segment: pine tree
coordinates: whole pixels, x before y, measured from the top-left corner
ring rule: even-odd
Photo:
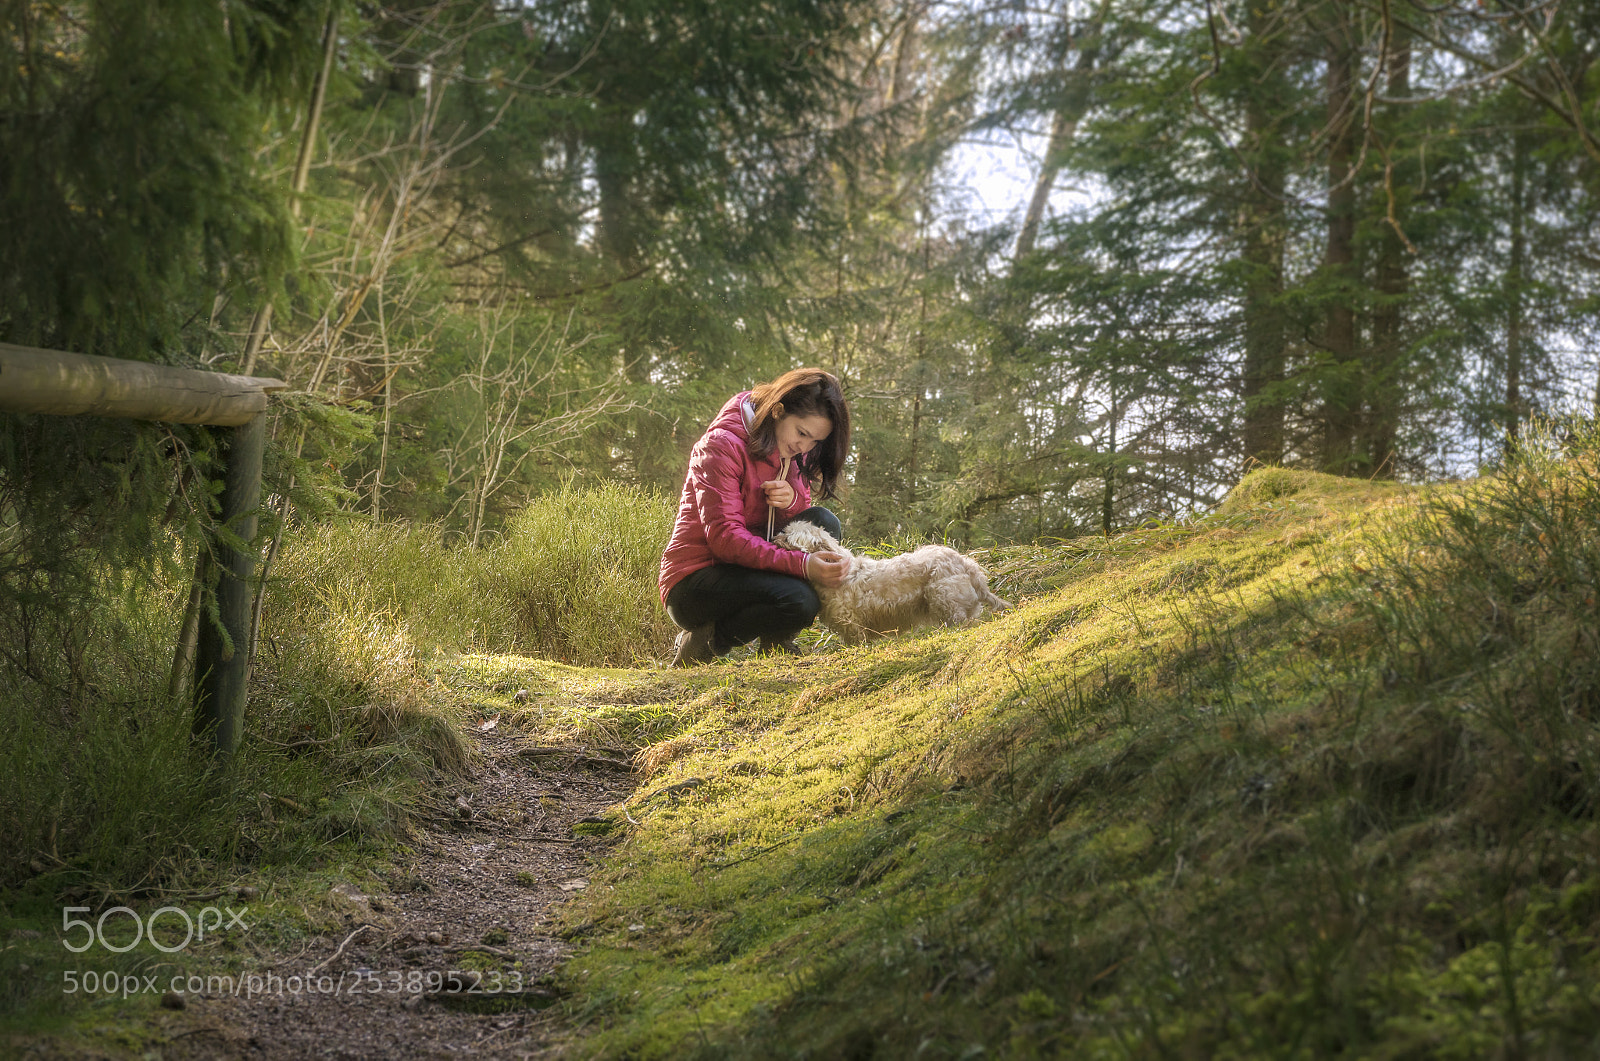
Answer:
[[[322,10],[313,5],[181,0],[156,6],[124,0],[99,0],[47,5],[7,0],[0,11],[0,198],[0,341],[172,364],[197,364],[210,352],[208,326],[218,298],[273,291],[294,258],[284,195],[254,159],[263,126],[273,123],[311,80]],[[0,561],[0,643],[6,644],[4,685],[21,677],[56,698],[83,691],[87,603],[132,572],[148,571],[170,555],[155,529],[171,519],[188,523],[189,537],[208,518],[204,480],[213,446],[206,429],[89,418],[0,415],[0,534],[9,542]]]

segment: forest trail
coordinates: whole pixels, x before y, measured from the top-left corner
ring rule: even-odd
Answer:
[[[619,761],[595,753],[530,758],[525,735],[494,731],[474,735],[482,766],[454,799],[457,821],[435,821],[388,881],[390,893],[370,896],[337,885],[329,900],[344,911],[345,929],[318,937],[301,953],[277,954],[244,973],[257,990],[188,996],[182,1012],[160,1011],[159,1052],[163,1058],[219,1058],[540,1057],[553,1050],[559,1031],[543,1011],[557,997],[545,981],[570,948],[553,934],[557,904],[587,888],[588,874],[613,843],[607,837],[576,835],[574,828],[622,798],[633,785]],[[305,990],[306,977],[316,977],[319,990]],[[296,976],[303,989],[289,990]]]

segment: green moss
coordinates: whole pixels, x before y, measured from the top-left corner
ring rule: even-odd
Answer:
[[[717,669],[737,678],[675,708],[676,728],[644,752],[656,771],[631,800],[628,839],[570,916],[593,929],[564,974],[572,1011],[598,1018],[573,1051],[582,1056],[1200,1056],[1482,1056],[1498,1052],[1583,1053],[1600,1037],[1600,905],[1587,885],[1600,865],[1592,779],[1600,776],[1600,743],[1587,720],[1600,703],[1594,580],[1600,569],[1600,494],[1577,466],[1537,455],[1493,484],[1427,492],[1269,468],[1253,474],[1216,517],[1047,549],[991,550],[987,563],[1029,589],[1015,610],[981,625],[783,661],[754,660]]]
[[[1230,491],[1219,512],[1230,514],[1291,499],[1314,502],[1376,500],[1405,490],[1392,482],[1359,480],[1299,469],[1270,466],[1256,469],[1248,474]]]

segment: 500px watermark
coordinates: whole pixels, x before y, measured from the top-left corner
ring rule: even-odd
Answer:
[[[104,972],[93,970],[70,970],[63,972],[63,993],[130,997],[138,994],[168,991],[218,997],[225,995],[248,998],[306,994],[340,996],[398,994],[446,994],[469,995],[521,994],[525,987],[522,971],[428,970],[413,969],[388,971],[359,969],[330,974],[281,975],[276,973],[252,974],[177,974],[164,981],[159,974]]]
[[[115,971],[101,972],[97,970],[65,970],[63,974],[63,993],[130,997],[140,993],[178,992],[222,994],[235,992],[235,978],[227,975],[208,976],[178,974],[163,982],[159,974],[119,973]]]
[[[201,909],[195,917],[176,905],[163,907],[144,917],[129,907],[119,906],[107,909],[93,922],[72,916],[81,913],[90,913],[92,908],[85,906],[63,908],[63,947],[74,953],[83,953],[98,943],[103,949],[115,953],[124,953],[131,950],[147,937],[152,947],[164,953],[175,953],[184,949],[194,940],[204,941],[208,930],[214,935],[238,927],[247,931],[249,927],[244,919],[248,906],[236,911],[231,907],[218,908],[210,906]],[[131,919],[134,929],[133,940],[119,944],[107,940],[105,929],[108,921],[115,914]],[[164,917],[174,926],[180,918],[186,933],[181,943],[169,946],[159,940],[155,934],[156,921]],[[84,934],[78,943],[73,940],[72,934],[81,927]]]

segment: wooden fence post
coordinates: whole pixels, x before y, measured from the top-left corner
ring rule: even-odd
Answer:
[[[200,619],[204,603],[204,587],[209,558],[203,543],[198,551],[191,578],[191,589],[182,620],[170,670],[167,690],[169,698],[175,701],[179,699],[193,674]]]
[[[201,615],[195,672],[195,732],[211,732],[218,759],[228,759],[236,752],[242,738],[248,678],[249,638],[253,596],[251,582],[255,558],[253,549],[239,549],[216,538],[210,543],[218,572],[216,600],[222,631],[209,616]],[[265,415],[259,415],[232,429],[228,442],[221,515],[221,524],[249,546],[256,534],[265,438]]]

